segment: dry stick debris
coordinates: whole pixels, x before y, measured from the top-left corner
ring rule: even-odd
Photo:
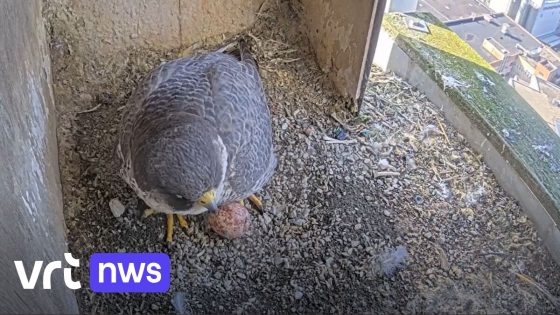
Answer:
[[[400,174],[399,172],[387,171],[382,171],[380,172],[374,172],[374,178],[382,177],[387,176],[400,176]]]
[[[90,109],[76,112],[76,114],[81,114],[94,112],[98,110],[102,105],[103,104],[97,104],[97,105]]]
[[[519,273],[515,273],[518,279],[525,283],[526,283],[534,287],[547,297],[548,300],[556,307],[560,307],[560,300],[559,298],[554,296],[545,288],[534,280],[529,277],[529,276]]]
[[[326,135],[324,135],[323,138],[328,144],[354,144],[359,142],[356,139],[342,140],[335,139],[330,137]]]

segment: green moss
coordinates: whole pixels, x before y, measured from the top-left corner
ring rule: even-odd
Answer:
[[[426,43],[435,48],[447,53],[470,61],[490,70],[492,70],[492,66],[488,63],[473,49],[466,43],[455,33],[449,29],[432,15],[425,13],[418,13],[409,15],[429,22],[430,33],[424,33],[409,29],[406,25],[405,16],[395,14],[391,15],[387,15],[383,22],[383,27],[393,35],[397,34]]]
[[[451,30],[429,13],[415,13],[409,14],[391,13],[384,16],[383,27],[395,40],[398,46],[402,49],[430,76],[476,125],[497,149],[502,149],[502,153],[509,162],[521,175],[547,209],[560,209],[560,138],[548,127],[544,121],[507,83],[478,53]],[[406,22],[409,17],[425,20],[431,32],[425,33],[409,29]],[[448,78],[456,80],[462,86],[449,86]],[[560,212],[551,214],[560,225]]]

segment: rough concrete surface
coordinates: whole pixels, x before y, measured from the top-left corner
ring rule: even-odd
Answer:
[[[161,49],[172,49],[195,44],[209,38],[218,37],[235,34],[254,23],[256,14],[264,0],[207,1],[203,0],[100,0],[96,1],[82,0],[46,0],[57,18],[58,24],[52,25],[58,32],[62,32],[73,41],[72,52],[85,56],[104,59],[118,56],[131,47],[147,47]]]
[[[358,92],[360,75],[362,68],[362,63],[368,52],[368,34],[370,23],[376,2],[375,0],[363,0],[353,1],[351,6],[345,0],[301,0],[302,10],[302,21],[306,27],[306,33],[314,50],[317,61],[323,71],[329,74],[339,92],[345,96],[355,98]]]
[[[43,290],[41,277],[35,290],[23,290],[14,265],[15,260],[22,260],[29,276],[35,260],[52,261],[63,260],[66,251],[65,231],[63,218],[55,133],[55,113],[50,82],[50,63],[48,45],[41,15],[41,1],[0,1],[0,132],[0,160],[2,164],[0,174],[0,278],[0,313],[77,313],[77,305],[73,292],[64,286],[62,270],[54,271],[52,278],[52,290]]]

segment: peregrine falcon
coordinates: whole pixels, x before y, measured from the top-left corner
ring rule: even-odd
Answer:
[[[255,195],[271,178],[277,163],[273,148],[271,120],[266,97],[257,66],[244,41],[240,40],[233,51],[227,51],[230,47],[197,56],[181,58],[166,63],[156,68],[143,79],[126,105],[116,150],[120,161],[122,177],[136,193],[150,208],[145,213],[161,212],[167,214],[167,242],[172,242],[173,216],[177,214],[180,226],[187,227],[187,222],[182,215],[192,215],[216,210],[220,205],[249,198],[258,208],[263,205]]]

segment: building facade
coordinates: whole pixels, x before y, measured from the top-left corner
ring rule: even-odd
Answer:
[[[508,15],[532,34],[538,37],[555,33],[558,29],[560,25],[560,0],[486,0],[487,5],[493,10],[498,13],[503,13]]]
[[[556,84],[560,84],[560,56],[553,50],[545,45],[535,37],[505,14],[501,13],[445,22],[445,24],[454,31],[470,45],[485,59],[491,64],[496,71],[505,77],[511,77],[516,75],[527,82],[533,76]]]

